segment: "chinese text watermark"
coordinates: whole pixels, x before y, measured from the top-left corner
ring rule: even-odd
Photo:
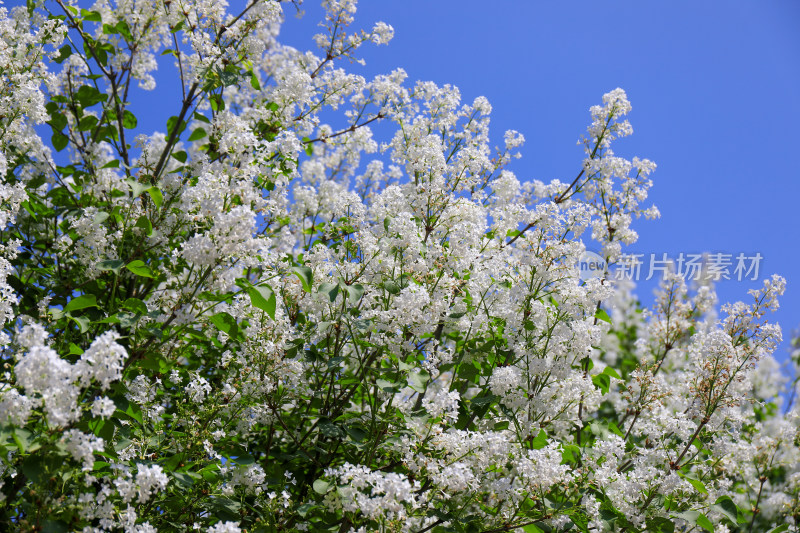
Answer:
[[[732,280],[740,281],[757,280],[763,256],[759,253],[751,254],[740,253],[736,254],[722,253],[680,253],[676,256],[670,256],[666,253],[652,254],[623,254],[615,265],[609,270],[609,278],[619,280],[646,281],[656,277],[661,277],[668,272],[674,272],[688,281],[704,279],[713,281]]]

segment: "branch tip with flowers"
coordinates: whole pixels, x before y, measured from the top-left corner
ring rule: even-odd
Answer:
[[[609,265],[636,239],[634,220],[659,216],[646,202],[655,163],[616,156],[611,142],[632,133],[626,92],[613,89],[591,110],[580,173],[570,182],[520,181],[510,167],[525,139],[516,131],[505,132],[503,148],[490,148],[490,103],[482,96],[467,104],[456,87],[408,81],[402,69],[368,79],[345,68],[364,45],[389,43],[394,30],[386,23],[355,30],[355,0],[324,0],[326,14],[312,51],[299,51],[278,39],[287,2],[254,0],[232,15],[224,2],[167,0],[149,2],[101,1],[80,8],[75,2],[39,2],[0,11],[0,421],[0,522],[7,530],[106,532],[202,531],[218,533],[297,531],[380,532],[800,531],[800,409],[773,355],[781,330],[765,319],[785,290],[785,280],[774,275],[747,302],[717,307],[710,281],[690,288],[677,274],[666,274],[652,309],[641,310],[629,286],[601,276],[583,280],[577,265],[590,240]],[[137,119],[154,108],[132,96],[134,83],[174,106],[162,132],[144,132]],[[174,60],[181,91],[157,88],[154,71]]]

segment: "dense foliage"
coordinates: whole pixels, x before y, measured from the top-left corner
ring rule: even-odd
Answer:
[[[800,409],[778,396],[786,381],[771,356],[781,331],[764,319],[785,287],[775,276],[746,303],[723,306],[719,317],[710,283],[688,289],[679,275],[666,275],[654,308],[640,311],[629,287],[601,274],[583,281],[576,266],[588,240],[612,266],[637,236],[630,223],[659,213],[645,204],[653,162],[615,156],[611,141],[631,133],[627,95],[617,88],[592,109],[577,177],[548,183],[518,180],[508,168],[524,139],[510,130],[501,149],[489,147],[490,103],[483,97],[465,105],[457,89],[428,82],[408,83],[402,69],[369,80],[345,70],[362,44],[386,44],[394,30],[381,22],[368,31],[352,30],[355,0],[327,0],[316,51],[301,52],[278,41],[280,25],[297,5],[261,0],[229,9],[223,0],[100,0],[91,6],[60,0],[0,10],[0,196],[0,521],[4,530],[101,532],[206,531],[217,533],[273,531],[534,532],[551,531],[800,531]],[[141,134],[137,119],[149,114],[147,99],[131,98],[138,89],[156,90],[154,69],[175,66],[181,84],[151,94],[175,105],[174,116],[163,117],[165,133]]]

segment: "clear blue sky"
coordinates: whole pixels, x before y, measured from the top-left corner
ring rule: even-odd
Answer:
[[[658,164],[651,198],[662,211],[661,220],[636,222],[641,240],[628,251],[646,254],[716,252],[762,254],[761,277],[777,272],[788,279],[788,289],[775,316],[784,329],[785,340],[777,356],[785,358],[790,331],[800,324],[800,249],[798,245],[800,182],[800,1],[792,0],[641,1],[637,0],[506,1],[446,0],[361,0],[355,25],[368,29],[379,19],[395,27],[395,39],[387,46],[365,46],[361,53],[368,65],[351,67],[366,76],[403,67],[410,78],[458,85],[466,103],[483,94],[493,103],[492,134],[498,145],[506,128],[520,130],[527,139],[522,158],[512,166],[519,178],[571,181],[581,166],[582,150],[575,144],[589,122],[588,110],[609,90],[622,86],[632,103],[634,135],[615,144],[618,155],[647,157]],[[145,117],[133,97],[141,131],[165,128],[164,121],[180,107],[180,93],[171,68],[163,63],[158,84],[174,84],[174,100],[144,96]],[[295,19],[290,5],[281,40],[298,48],[309,49],[322,12],[317,1],[306,0],[303,19]],[[745,291],[761,283],[728,281],[717,285],[721,301],[750,300]],[[637,293],[646,306],[652,302],[652,283],[642,283]],[[230,0],[232,11],[245,4],[244,0]]]
[[[658,164],[651,197],[663,214],[661,220],[636,222],[641,240],[630,250],[645,254],[718,252],[732,254],[762,255],[760,278],[777,272],[787,278],[787,291],[775,316],[783,328],[785,340],[777,356],[786,359],[789,333],[800,324],[800,204],[800,2],[793,0],[759,2],[752,0],[643,2],[639,0],[583,1],[499,1],[492,3],[474,0],[361,0],[356,22],[367,28],[378,19],[393,25],[396,36],[388,46],[364,48],[365,76],[403,66],[410,78],[457,85],[467,103],[481,94],[493,103],[492,131],[498,145],[506,128],[520,130],[528,140],[513,168],[520,179],[572,179],[580,168],[582,153],[576,142],[588,124],[588,110],[607,91],[621,86],[631,99],[634,135],[616,144],[618,155],[647,157]],[[312,47],[309,37],[321,12],[316,3],[308,1],[303,20],[288,18],[282,33],[284,40],[298,47]],[[761,282],[722,281],[717,287],[721,301],[750,300],[746,292]],[[651,304],[653,283],[641,283],[637,293],[644,304]]]

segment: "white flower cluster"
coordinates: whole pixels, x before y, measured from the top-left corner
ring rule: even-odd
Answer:
[[[39,324],[30,324],[23,327],[16,339],[25,352],[15,354],[18,360],[14,368],[17,383],[25,393],[25,398],[15,389],[0,390],[0,400],[4,405],[15,404],[22,409],[4,411],[15,423],[23,426],[32,406],[43,405],[49,424],[55,427],[66,426],[77,419],[81,413],[79,398],[83,390],[93,382],[105,389],[121,378],[122,365],[127,356],[126,350],[116,342],[120,334],[109,330],[93,341],[75,364],[71,364],[46,345],[46,332]],[[102,412],[108,413],[110,407],[106,401]]]
[[[104,451],[104,443],[103,439],[90,434],[86,434],[76,429],[71,429],[65,432],[63,439],[67,450],[76,460],[83,462],[83,471],[90,471],[93,469],[95,452]]]
[[[333,478],[338,485],[336,493],[328,497],[328,505],[332,508],[340,507],[349,512],[358,512],[374,520],[383,519],[391,520],[404,519],[418,505],[414,493],[419,487],[419,483],[412,483],[404,476],[394,473],[386,473],[370,471],[367,467],[354,465],[347,463],[340,467],[326,470],[326,476]]]
[[[241,529],[237,523],[229,521],[224,522],[220,522],[211,527],[207,529],[207,533],[241,533]]]
[[[0,356],[1,496],[19,526],[35,529],[29,509],[38,508],[43,523],[94,533],[163,531],[181,527],[217,533],[268,530],[435,531],[439,528],[489,531],[538,530],[640,531],[652,529],[729,528],[749,519],[752,531],[769,531],[800,512],[800,406],[779,404],[784,380],[772,354],[781,330],[765,321],[786,287],[777,276],[752,293],[753,302],[722,306],[719,318],[710,282],[690,290],[679,275],[666,274],[652,310],[639,310],[631,287],[600,277],[582,281],[577,265],[592,238],[609,264],[637,239],[633,220],[659,216],[647,202],[654,162],[615,155],[613,142],[632,133],[627,95],[616,88],[592,109],[576,179],[523,182],[510,168],[526,139],[511,129],[494,149],[489,132],[491,105],[484,96],[465,101],[455,86],[407,82],[403,69],[370,78],[344,69],[342,59],[357,61],[360,45],[389,43],[395,30],[381,21],[368,30],[353,29],[356,0],[323,0],[325,15],[314,51],[300,51],[278,41],[284,6],[273,0],[248,2],[232,15],[226,1],[98,1],[88,9],[58,2],[58,17],[0,8],[0,227],[0,247]],[[179,108],[164,132],[139,132],[132,86],[154,90],[160,57],[173,57],[181,85]],[[48,121],[58,165],[32,126]],[[68,26],[70,41],[43,62],[51,46],[60,47]]]

